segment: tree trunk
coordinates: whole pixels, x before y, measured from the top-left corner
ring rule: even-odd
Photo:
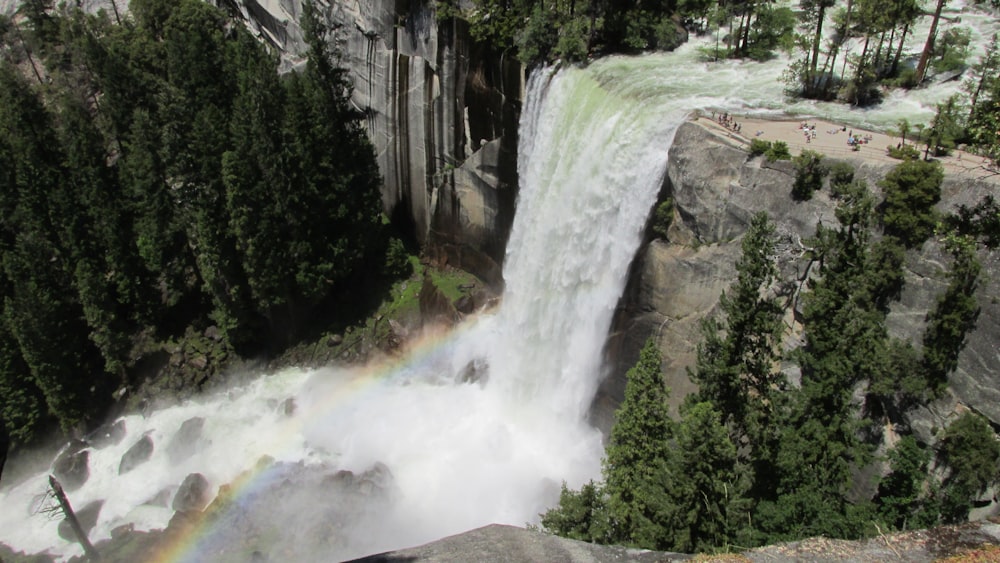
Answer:
[[[996,46],[996,35],[994,35],[993,42],[990,47],[988,47],[985,59],[982,64],[982,68],[981,75],[975,90],[971,95],[970,100],[969,120],[973,117],[978,99],[983,89],[991,74],[990,70],[993,65],[994,58],[996,55],[995,44]]]
[[[871,35],[867,35],[866,34],[862,52],[859,61],[859,69],[867,66],[865,62],[867,58]]]
[[[748,7],[747,19],[746,26],[743,32],[742,41],[742,51],[744,54],[748,52],[748,42],[749,34],[751,26],[751,18],[755,15],[756,11],[756,2],[751,2]]]
[[[749,22],[746,19],[746,11],[740,15],[740,19],[735,38],[735,46],[734,55],[738,57],[742,55],[742,39],[745,26],[749,26]],[[731,37],[731,43],[733,40]]]
[[[905,24],[900,38],[900,42],[895,54],[891,67],[890,72],[891,75],[896,75],[898,69],[898,65],[904,45],[909,29],[909,23]]]
[[[924,79],[926,71],[936,38],[937,29],[942,10],[948,0],[938,0],[937,6],[933,18],[928,37],[921,55],[914,79],[914,85],[919,85]]]
[[[834,61],[836,58],[837,53],[839,49],[842,44],[846,43],[850,30],[850,26],[853,4],[853,0],[848,0],[846,11],[845,21],[843,29],[843,36],[841,44],[837,46],[837,50],[834,54]],[[840,78],[841,82],[843,82],[845,73],[846,72],[847,56],[845,55],[844,61]],[[831,79],[833,70],[831,68]]]
[[[886,48],[886,59],[889,60],[892,52],[892,48],[894,44],[895,38],[896,29],[894,26],[891,30],[890,34]],[[886,74],[882,72],[881,76],[885,76]],[[882,66],[880,63],[880,67]],[[881,58],[880,61],[881,64]]]
[[[39,71],[34,58],[29,47],[24,39],[19,26],[15,21],[12,26],[15,32],[27,58],[28,59],[36,79],[40,85],[44,85],[44,81]]]
[[[817,87],[816,82],[816,69],[818,62],[823,23],[825,16],[825,3],[821,1],[819,5],[819,9],[817,17],[817,23],[812,48],[812,53],[808,77],[810,90],[814,92]]]
[[[54,476],[49,475],[49,484],[66,519],[69,523],[78,541],[83,548],[88,558],[92,561],[99,561],[100,557],[98,552],[91,543],[79,523],[67,497],[66,496],[60,483],[56,480]]]
[[[733,19],[731,14],[727,14],[729,23],[728,22],[729,31],[727,39],[727,57],[731,55],[733,50]]]
[[[110,0],[111,5],[114,13],[117,25],[121,26],[121,20],[119,11],[116,4],[116,0]]]

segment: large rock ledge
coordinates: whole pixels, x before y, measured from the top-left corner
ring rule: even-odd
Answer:
[[[675,200],[675,219],[666,240],[652,240],[639,251],[613,327],[608,349],[613,371],[602,387],[593,409],[595,423],[608,430],[614,410],[623,394],[626,370],[638,359],[638,352],[647,337],[655,335],[663,352],[667,384],[671,387],[674,407],[694,388],[685,370],[694,363],[701,319],[717,310],[720,293],[733,282],[742,237],[753,214],[765,210],[777,226],[779,237],[778,260],[784,282],[779,291],[790,295],[805,269],[802,240],[813,236],[817,224],[835,226],[834,205],[827,191],[817,192],[811,201],[795,202],[790,193],[794,169],[790,162],[767,163],[763,158],[749,158],[749,154],[703,125],[691,122],[681,125],[670,150],[665,192]],[[933,430],[945,427],[950,418],[967,406],[1000,425],[1000,303],[1000,265],[996,251],[979,255],[983,268],[976,296],[982,310],[975,330],[969,335],[957,369],[949,378],[950,394],[929,407],[908,413],[910,426],[922,441],[934,443]],[[891,334],[919,342],[927,312],[945,286],[944,271],[950,261],[937,241],[930,240],[921,249],[907,253],[905,287],[900,302],[894,304],[887,322]],[[998,191],[995,179],[972,180],[946,175],[939,211],[952,212],[958,204],[975,204],[986,194]],[[876,184],[893,166],[889,164],[849,159],[880,200],[881,194]],[[798,328],[790,314],[785,317],[791,329],[785,343],[786,350],[799,345]],[[790,375],[795,375],[795,366],[786,366]]]
[[[989,522],[975,522],[967,524],[881,536],[867,540],[851,541],[816,538],[764,547],[742,553],[719,556],[698,555],[696,559],[689,555],[631,549],[615,546],[603,546],[562,538],[511,526],[491,525],[420,546],[357,559],[353,563],[390,563],[407,562],[464,563],[471,560],[510,563],[545,561],[551,563],[654,562],[682,561],[692,559],[705,563],[716,561],[786,563],[808,561],[816,563],[838,562],[905,561],[916,563],[930,562],[976,550],[1000,557],[996,547],[1000,542],[1000,525]]]

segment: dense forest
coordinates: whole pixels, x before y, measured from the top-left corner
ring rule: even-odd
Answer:
[[[527,64],[556,60],[579,62],[608,53],[635,53],[651,50],[672,50],[692,34],[715,38],[701,51],[706,61],[737,58],[761,61],[782,55],[791,59],[785,78],[789,97],[840,101],[859,106],[876,105],[891,88],[918,88],[932,75],[965,77],[961,93],[941,105],[931,123],[912,125],[904,120],[898,125],[901,134],[923,143],[940,155],[962,144],[995,162],[1000,160],[1000,63],[995,36],[983,57],[971,61],[970,30],[960,25],[938,26],[948,0],[934,0],[925,5],[918,0],[799,0],[791,3],[745,0],[631,0],[623,3],[600,0],[476,0],[473,10],[460,11],[458,0],[438,0],[438,17],[461,17],[469,21],[473,35],[504,50],[511,49]],[[932,21],[919,53],[906,52],[904,45],[914,39],[914,28],[921,17]],[[980,9],[1000,9],[999,0],[975,0]]]
[[[315,322],[357,314],[372,285],[410,267],[401,242],[391,237],[381,210],[379,174],[373,150],[350,102],[346,71],[338,67],[334,34],[307,4],[303,19],[309,59],[300,71],[278,76],[278,58],[228,15],[201,0],[133,0],[130,15],[90,14],[38,0],[29,0],[13,18],[0,19],[0,227],[2,316],[0,320],[0,417],[17,443],[27,443],[39,429],[56,420],[64,430],[79,430],[101,415],[116,389],[129,383],[136,360],[191,327],[216,330],[224,344],[242,355],[266,355],[301,338]]]
[[[696,363],[687,373],[700,389],[686,398],[676,421],[669,417],[659,351],[651,338],[628,376],[626,394],[610,434],[601,482],[588,484],[578,491],[563,488],[559,505],[542,516],[543,528],[574,539],[674,551],[725,551],[814,536],[855,538],[963,521],[982,494],[1000,481],[1000,445],[988,420],[969,410],[937,433],[939,441],[932,446],[917,441],[903,416],[907,409],[941,396],[980,310],[974,296],[980,272],[977,249],[995,249],[1000,209],[991,197],[944,217],[936,210],[943,174],[939,164],[915,158],[902,161],[878,183],[885,198],[879,203],[847,163],[824,164],[820,155],[806,151],[795,161],[797,197],[808,198],[818,189],[828,189],[837,204],[837,227],[818,226],[813,239],[805,241],[808,277],[791,302],[779,288],[775,228],[765,213],[755,215],[743,239],[736,280],[720,298],[720,314],[704,319]],[[933,237],[940,239],[951,258],[947,286],[930,309],[920,346],[889,335],[884,320],[904,285],[904,253]],[[803,345],[783,355],[781,343],[788,329],[783,318],[790,307],[794,311]],[[796,365],[800,380],[792,383],[780,368],[783,361]]]

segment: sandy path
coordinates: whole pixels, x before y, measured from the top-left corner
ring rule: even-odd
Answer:
[[[776,120],[736,117],[735,122],[741,126],[741,131],[737,133],[719,123],[711,114],[696,117],[696,122],[741,146],[748,147],[751,139],[756,138],[769,141],[781,140],[787,143],[793,156],[805,149],[816,151],[828,157],[840,159],[860,159],[897,165],[901,161],[888,157],[887,146],[896,146],[900,141],[899,137],[879,132],[862,130],[848,126],[845,131],[841,125],[822,120]],[[937,158],[944,166],[946,174],[972,179],[988,177],[1000,177],[1000,171],[987,169],[981,157],[957,150],[950,156]],[[870,136],[870,142],[860,145],[860,150],[854,151],[848,144],[848,137],[852,133],[857,137]],[[815,138],[806,139],[805,131],[801,127],[804,122],[815,127]],[[908,145],[913,142],[908,138]]]

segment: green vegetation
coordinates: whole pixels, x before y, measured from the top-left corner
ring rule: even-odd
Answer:
[[[334,37],[307,4],[302,23],[309,49],[304,70],[279,77],[276,57],[220,10],[197,0],[137,0],[122,25],[113,25],[105,12],[95,16],[41,2],[25,3],[22,21],[1,21],[0,100],[0,201],[5,219],[0,232],[2,249],[0,346],[4,352],[0,373],[0,412],[7,428],[20,443],[29,441],[41,424],[54,419],[67,431],[100,416],[115,389],[132,381],[130,371],[137,357],[194,329],[199,332],[215,324],[227,345],[252,355],[277,351],[323,329],[330,321],[343,324],[367,313],[372,290],[407,272],[406,251],[381,217],[380,182],[374,152],[351,105],[346,71],[338,67]]]
[[[687,1],[683,2],[657,2],[645,1],[625,3],[596,1],[542,4],[525,0],[477,0],[470,8],[455,0],[437,0],[436,7],[439,18],[463,18],[468,20],[474,38],[499,50],[514,47],[519,59],[528,64],[544,61],[584,61],[593,54],[616,52],[637,52],[647,50],[670,50],[679,46],[688,32],[714,32],[720,41],[705,56],[714,60],[722,58],[748,58],[759,61],[772,58],[777,50],[792,48],[795,17],[792,9],[764,3],[735,4],[724,2]]]
[[[772,143],[768,141],[755,138],[751,140],[749,150],[751,156],[760,156],[765,154],[771,149]]]
[[[958,236],[967,236],[971,237],[990,249],[996,249],[1000,244],[1000,206],[992,195],[987,194],[980,202],[973,206],[959,205],[956,213],[945,218],[945,226],[947,230]]]
[[[937,392],[942,392],[947,383],[946,376],[957,367],[959,354],[965,343],[965,337],[974,327],[980,311],[974,295],[981,267],[975,253],[975,241],[969,237],[954,236],[947,239],[946,246],[953,256],[953,263],[948,275],[949,285],[927,316],[927,326],[925,331],[923,359],[925,368],[932,387]]]
[[[942,495],[942,513],[945,521],[955,523],[967,520],[970,505],[972,501],[986,491],[987,487],[1000,483],[997,467],[1000,462],[1000,445],[989,423],[982,417],[971,412],[966,412],[948,426],[942,441],[941,455],[942,461],[952,470],[944,480]]]
[[[667,198],[656,205],[654,212],[651,228],[653,233],[660,238],[667,239],[669,229],[673,222],[674,204],[672,198]]]
[[[886,196],[881,208],[881,220],[885,233],[898,239],[908,248],[917,247],[933,234],[938,217],[934,209],[941,197],[942,167],[938,163],[915,160],[907,160],[895,167],[879,184]]]
[[[768,162],[773,162],[779,160],[788,160],[792,159],[787,143],[780,141],[768,141],[757,139],[752,139],[749,150],[751,156],[757,156],[764,155]]]
[[[792,190],[792,198],[799,201],[811,200],[813,192],[821,189],[825,178],[829,173],[829,168],[822,163],[823,155],[814,151],[805,150],[793,159],[796,169],[796,175]]]
[[[791,155],[787,144],[783,141],[774,141],[765,153],[765,157],[768,162],[773,162],[779,160],[791,160]]]
[[[898,147],[888,147],[888,155],[892,158],[903,160],[918,160],[921,156],[919,150],[912,145],[902,145]]]

